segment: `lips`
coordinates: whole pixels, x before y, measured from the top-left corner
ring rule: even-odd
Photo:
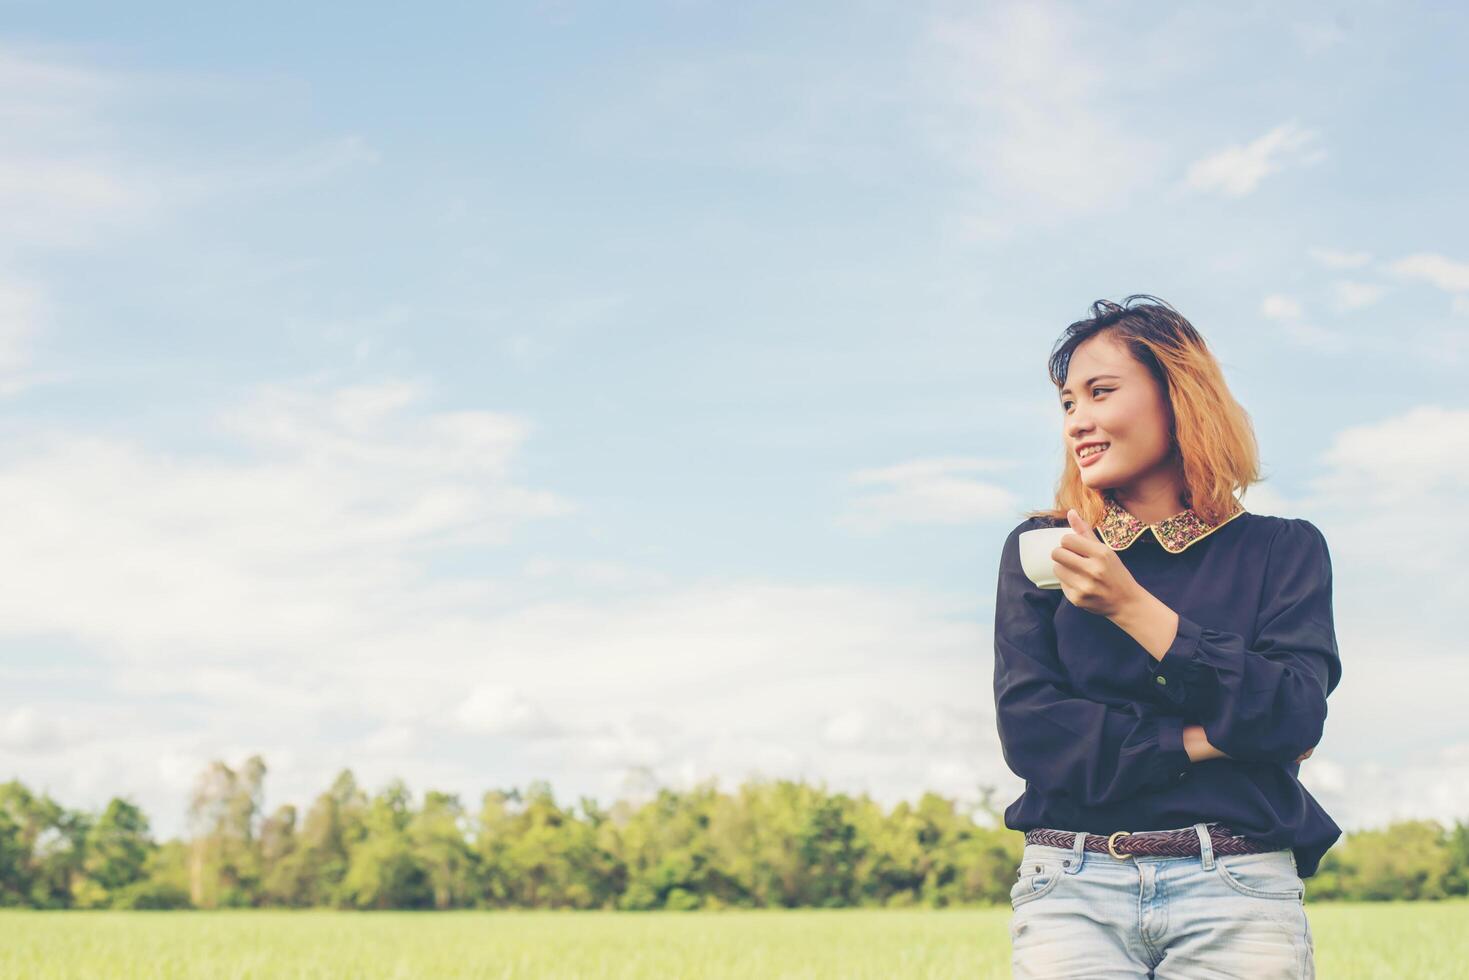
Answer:
[[[1107,449],[1102,449],[1101,451],[1092,453],[1090,455],[1079,457],[1078,466],[1085,467],[1091,465],[1098,459],[1104,455]],[[1107,447],[1110,448],[1110,443]]]

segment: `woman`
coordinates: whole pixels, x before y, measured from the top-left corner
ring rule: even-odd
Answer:
[[[1050,358],[1050,374],[1059,391],[1066,459],[1053,510],[1031,512],[1003,544],[996,606],[994,691],[1003,755],[1027,788],[1004,812],[1006,827],[1027,832],[1023,858],[1012,892],[1012,964],[1015,977],[1314,978],[1313,942],[1304,908],[1304,883],[1341,831],[1298,781],[1299,765],[1322,737],[1327,697],[1341,679],[1331,604],[1331,564],[1323,534],[1307,520],[1250,514],[1233,495],[1259,480],[1257,450],[1248,415],[1231,396],[1212,352],[1188,321],[1164,301],[1140,295],[1092,305],[1090,318],[1071,325]],[[1070,526],[1051,556],[1061,588],[1040,588],[1022,571],[1017,540],[1027,529]]]

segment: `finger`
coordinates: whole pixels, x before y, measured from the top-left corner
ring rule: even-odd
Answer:
[[[1063,536],[1061,543],[1072,550],[1085,555],[1092,555],[1097,554],[1096,548],[1101,544],[1097,539],[1093,530],[1080,515],[1072,508],[1068,513],[1068,521],[1073,533]]]
[[[1058,548],[1052,551],[1052,559],[1055,564],[1069,570],[1079,572],[1084,570],[1086,560],[1085,556],[1063,548]]]
[[[1087,546],[1084,538],[1078,534],[1072,533],[1063,536],[1060,540],[1059,547],[1079,555],[1084,555],[1088,554]]]

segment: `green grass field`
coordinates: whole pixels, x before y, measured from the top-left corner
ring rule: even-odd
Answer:
[[[0,911],[0,976],[8,978],[220,978],[266,980],[297,978],[753,978],[1008,978],[1008,907],[991,910],[915,911],[848,910],[740,911],[713,913],[585,913],[525,912],[369,913],[316,911],[110,912]],[[1463,978],[1469,952],[1469,900],[1446,902],[1308,905],[1322,980]]]

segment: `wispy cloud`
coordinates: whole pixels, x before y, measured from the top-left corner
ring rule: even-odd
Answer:
[[[30,360],[30,345],[32,338],[38,331],[46,303],[40,289],[31,284],[14,280],[0,279],[0,393],[9,393],[24,387],[27,381],[24,371]]]
[[[1351,35],[1349,24],[1345,15],[1338,15],[1330,21],[1322,20],[1294,24],[1293,32],[1299,45],[1307,55],[1313,55],[1334,48],[1348,40]]]
[[[0,499],[10,513],[32,515],[8,532],[11,544],[0,563],[25,583],[7,591],[10,624],[3,631],[68,635],[120,656],[195,669],[213,657],[233,658],[310,647],[326,658],[322,637],[333,632],[342,641],[394,609],[403,614],[450,599],[424,579],[415,556],[425,548],[500,542],[509,529],[524,521],[563,514],[570,505],[553,494],[519,487],[509,473],[510,462],[529,431],[524,420],[491,412],[414,412],[422,393],[412,385],[384,384],[322,391],[307,387],[262,389],[250,404],[225,414],[215,431],[221,446],[234,439],[238,454],[185,455],[64,430],[12,428],[9,457],[0,471]]]
[[[1346,251],[1321,247],[1313,247],[1307,250],[1311,257],[1325,268],[1338,270],[1343,269],[1359,268],[1371,261],[1371,253],[1366,251]]]
[[[108,226],[145,216],[156,204],[158,189],[145,167],[134,161],[119,137],[117,119],[130,99],[127,81],[103,70],[65,60],[56,50],[0,43],[0,200],[0,257],[23,248],[87,245]]]
[[[227,195],[245,195],[256,197],[278,192],[288,192],[327,182],[341,174],[378,163],[382,155],[359,134],[323,138],[311,145],[278,150],[266,147],[250,151],[240,159],[223,159],[183,172],[174,173],[169,181],[169,204],[176,206],[194,205]]]
[[[1439,253],[1421,252],[1404,256],[1389,263],[1387,267],[1389,271],[1405,279],[1426,282],[1444,291],[1455,293],[1469,293],[1469,262],[1457,261]]]
[[[968,473],[1002,471],[1013,467],[1013,463],[961,457],[943,457],[910,461],[890,466],[860,470],[848,478],[851,485],[873,489],[854,500],[836,520],[838,526],[868,534],[896,524],[963,524],[1009,515],[1019,506],[1017,496],[997,482],[971,478]]]
[[[1292,297],[1280,294],[1267,295],[1262,301],[1261,310],[1264,315],[1272,319],[1281,320],[1293,320],[1302,316],[1303,311],[1300,303]]]
[[[501,684],[480,684],[456,708],[452,717],[457,724],[467,731],[482,734],[539,736],[553,734],[560,730],[543,708],[515,689]]]
[[[29,753],[54,753],[102,734],[96,726],[87,723],[85,719],[72,717],[43,705],[26,704],[0,713],[0,749],[22,754]]]
[[[1375,304],[1386,294],[1387,288],[1380,284],[1346,280],[1339,280],[1330,285],[1333,307],[1336,312],[1349,312]]]
[[[1325,158],[1326,152],[1319,145],[1319,133],[1291,121],[1277,126],[1264,135],[1246,144],[1230,145],[1197,161],[1190,166],[1185,177],[1185,185],[1194,190],[1219,193],[1229,197],[1243,197],[1255,191],[1266,177],[1294,166],[1309,166]]]
[[[1322,774],[1323,800],[1342,821],[1379,826],[1391,815],[1445,815],[1462,811],[1465,763],[1464,730],[1457,697],[1469,682],[1469,663],[1463,658],[1463,626],[1458,610],[1469,587],[1469,572],[1459,558],[1469,547],[1469,531],[1453,519],[1413,518],[1409,515],[1452,515],[1460,505],[1469,472],[1469,412],[1424,403],[1375,421],[1347,427],[1331,435],[1297,505],[1326,533],[1333,559],[1337,627],[1344,658],[1343,686],[1334,696],[1323,761],[1340,768]],[[1405,663],[1435,679],[1434,685],[1400,685]],[[1416,718],[1400,738],[1387,718]],[[1306,774],[1316,755],[1301,768],[1314,792],[1316,774]],[[1437,758],[1419,747],[1441,745]]]
[[[1348,338],[1337,332],[1320,326],[1306,317],[1302,304],[1296,298],[1283,294],[1269,294],[1261,302],[1261,313],[1266,317],[1280,324],[1286,337],[1297,345],[1323,351],[1342,352],[1351,346]]]
[[[988,4],[972,16],[936,18],[918,61],[932,91],[932,100],[922,123],[931,147],[957,171],[974,179],[958,220],[965,234],[979,238],[1005,238],[1022,222],[1028,227],[1047,226],[1065,218],[1123,208],[1134,193],[1154,182],[1163,169],[1163,146],[1158,140],[1127,124],[1113,86],[1118,78],[1089,34],[1089,26],[1073,7],[1047,3]],[[1132,57],[1127,70],[1132,77],[1146,71],[1145,58]]]
[[[181,805],[189,770],[215,758],[261,750],[272,764],[274,794],[304,801],[347,759],[365,780],[399,774],[471,793],[486,788],[485,752],[523,773],[615,793],[631,768],[650,767],[663,779],[754,771],[858,781],[894,798],[928,789],[903,759],[879,769],[857,749],[826,755],[790,746],[814,744],[819,726],[809,705],[853,701],[876,686],[911,705],[980,681],[978,662],[960,654],[980,641],[966,598],[925,595],[906,589],[709,581],[582,584],[581,596],[564,586],[547,597],[544,576],[452,569],[467,552],[489,560],[518,526],[576,512],[570,500],[519,484],[516,461],[532,429],[523,419],[489,411],[430,411],[428,390],[416,383],[390,382],[339,388],[307,384],[266,387],[219,419],[209,453],[170,451],[112,437],[12,423],[0,476],[0,513],[26,516],[8,524],[0,570],[12,584],[0,598],[0,631],[12,641],[50,635],[89,651],[88,684],[103,686],[110,705],[148,711],[152,723],[127,736],[63,738],[29,716],[9,719],[0,742],[0,766],[40,739],[55,750],[28,756],[27,771],[79,803],[101,795],[134,790],[167,829]],[[932,759],[954,771],[1004,776],[997,753],[982,761],[935,742]],[[940,478],[951,463],[894,467],[888,478]],[[54,706],[55,719],[81,718],[81,702]],[[4,682],[13,686],[24,673],[5,668]]]

